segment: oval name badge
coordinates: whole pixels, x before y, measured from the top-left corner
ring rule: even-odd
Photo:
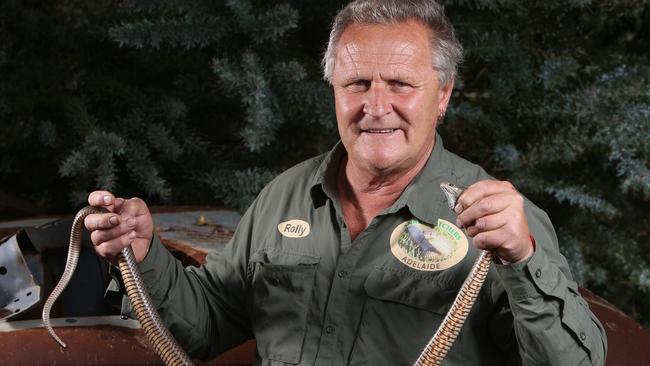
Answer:
[[[303,220],[294,219],[287,221],[278,224],[278,230],[283,236],[291,238],[302,238],[308,236],[310,233],[310,224]]]

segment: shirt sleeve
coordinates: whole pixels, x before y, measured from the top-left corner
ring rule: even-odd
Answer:
[[[158,237],[154,236],[149,253],[139,265],[143,281],[163,321],[180,344],[193,358],[210,359],[252,337],[248,312],[249,280],[247,272],[249,247],[253,215],[252,206],[242,218],[235,235],[221,252],[209,252],[206,264],[198,268],[191,266],[186,268],[163,246]],[[106,296],[111,303],[121,302],[122,314],[135,317],[128,299],[124,294],[123,285],[116,276],[109,286]]]
[[[524,365],[604,365],[607,347],[606,335],[604,329],[579,293],[577,284],[572,278],[565,258],[560,254],[557,239],[549,218],[543,211],[533,206],[526,207],[530,231],[535,238],[537,246],[533,255],[526,261],[509,265],[496,265],[496,270],[504,286],[513,318],[515,334],[521,359]]]

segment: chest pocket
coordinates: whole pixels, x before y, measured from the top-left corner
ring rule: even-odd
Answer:
[[[428,276],[413,272],[395,271],[388,269],[375,268],[365,280],[364,289],[367,295],[355,345],[351,355],[349,365],[413,364],[441,322],[454,299],[459,286],[450,282],[446,276]]]
[[[317,266],[319,257],[280,251],[273,249],[266,249],[255,253],[251,257],[250,262],[253,272],[252,324],[257,344],[257,349],[260,357],[289,364],[296,364],[300,362],[306,330],[307,316],[312,298]]]

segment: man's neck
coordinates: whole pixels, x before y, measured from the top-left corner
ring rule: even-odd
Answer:
[[[340,204],[352,241],[369,225],[372,219],[395,202],[410,183],[424,167],[433,148],[431,147],[424,157],[408,170],[391,174],[385,174],[374,172],[367,172],[357,168],[346,156],[341,161],[337,182]]]

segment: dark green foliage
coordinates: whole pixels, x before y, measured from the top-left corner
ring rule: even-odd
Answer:
[[[266,184],[272,180],[278,172],[273,172],[266,169],[257,168],[248,168],[241,170],[236,170],[218,169],[206,175],[204,182],[210,186],[214,193],[216,198],[226,205],[242,212],[245,211]]]
[[[153,204],[223,204],[242,210],[274,175],[296,163],[331,148],[337,139],[331,88],[322,81],[319,64],[332,17],[344,2],[231,0],[67,1],[31,3],[12,0],[0,3],[0,116],[2,136],[0,144],[0,191],[20,196],[45,211],[72,210],[80,205],[89,191],[99,188],[111,189],[123,196],[140,195]],[[581,285],[594,290],[643,322],[650,325],[650,235],[650,59],[650,1],[586,1],[446,0],[445,4],[466,51],[446,121],[439,129],[448,148],[481,165],[498,178],[511,180],[520,190],[549,213],[557,229],[561,247]]]
[[[578,282],[610,299],[617,299],[617,304],[649,324],[650,303],[645,300],[649,291],[648,225],[650,221],[650,79],[647,34],[650,16],[650,2],[529,2],[488,6],[486,2],[472,4],[476,8],[469,13],[455,1],[447,1],[453,14],[458,13],[457,30],[468,52],[447,123],[442,128],[449,146],[483,165],[497,177],[510,180],[524,193],[548,211],[558,231],[562,252],[566,255]]]

